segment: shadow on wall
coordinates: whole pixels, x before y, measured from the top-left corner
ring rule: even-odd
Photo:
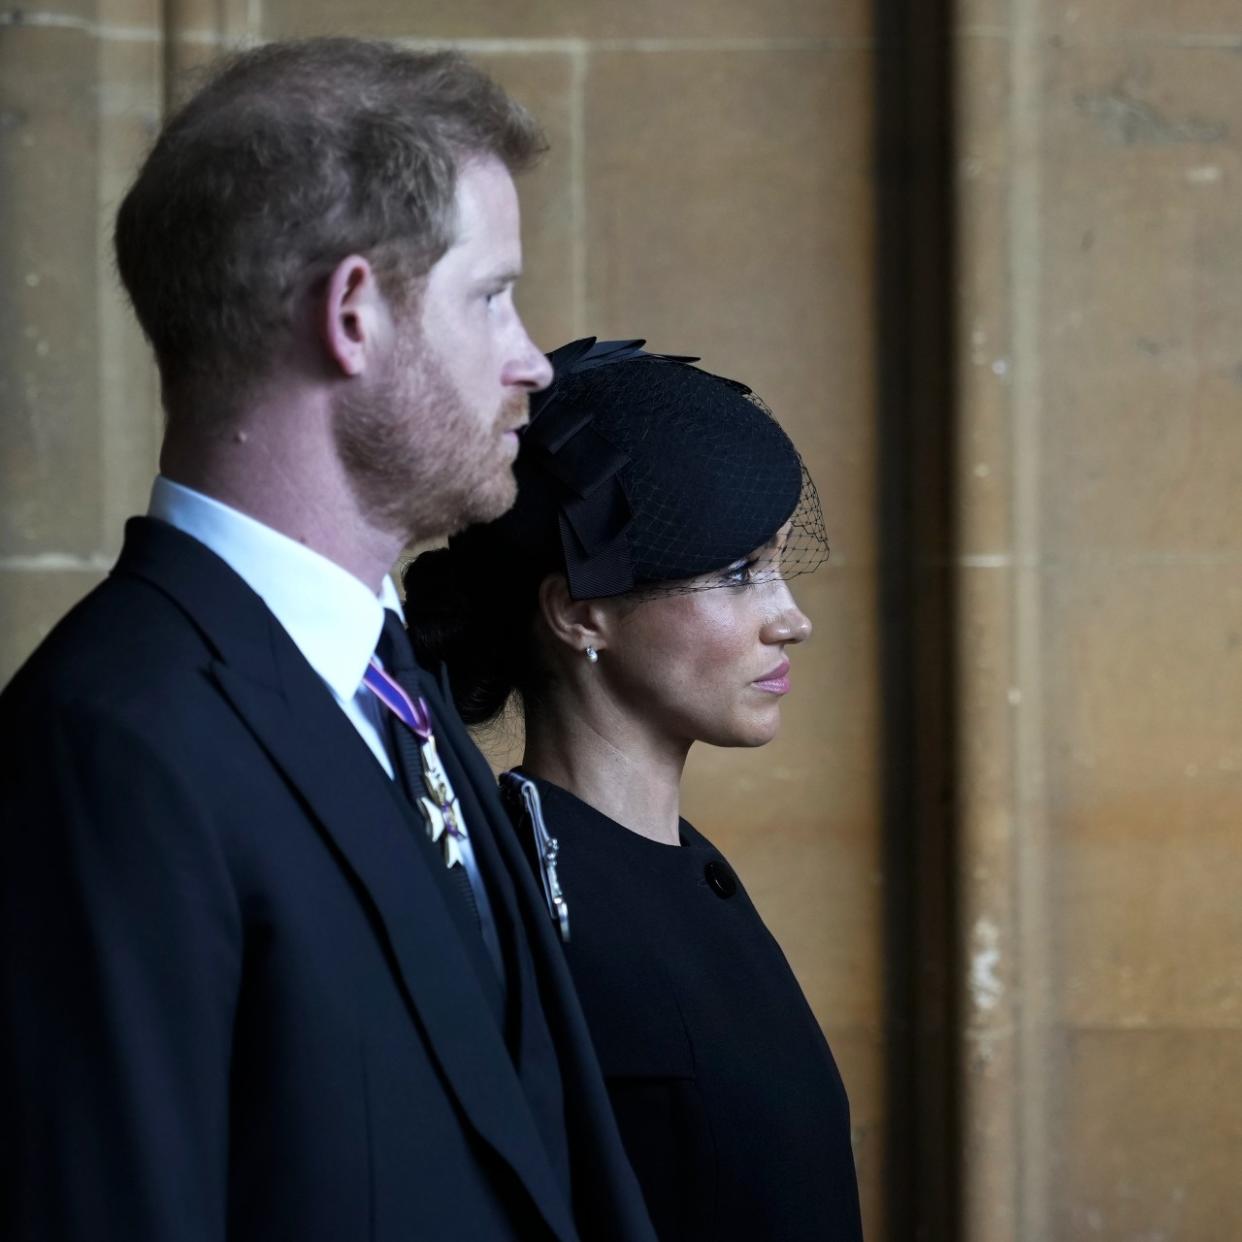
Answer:
[[[877,513],[881,567],[880,633],[885,911],[886,1096],[888,1117],[884,1177],[889,1242],[954,1239],[960,1232],[958,1065],[960,1019],[957,1006],[954,757],[956,738],[953,565],[956,541],[952,487],[954,452],[954,283],[952,7],[947,0],[875,0],[876,229]]]

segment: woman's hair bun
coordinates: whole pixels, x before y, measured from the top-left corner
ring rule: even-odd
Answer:
[[[482,565],[470,566],[469,541],[455,541],[448,546],[423,552],[408,565],[403,575],[406,620],[415,655],[423,667],[434,671],[441,662],[447,666],[456,705],[466,724],[481,724],[498,716],[515,687],[513,637],[508,624],[496,624],[503,607],[505,585],[496,579],[494,566],[489,573]]]

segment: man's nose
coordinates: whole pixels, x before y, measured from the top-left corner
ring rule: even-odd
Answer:
[[[523,325],[519,325],[521,340],[514,359],[507,368],[502,378],[506,384],[523,387],[533,392],[546,388],[552,380],[553,372],[551,364],[530,338]]]

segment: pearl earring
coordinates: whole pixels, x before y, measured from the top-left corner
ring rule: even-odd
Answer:
[[[588,645],[585,650],[585,655],[589,663],[594,664],[598,662],[598,653],[594,647]]]

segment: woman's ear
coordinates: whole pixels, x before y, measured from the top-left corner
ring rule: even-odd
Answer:
[[[580,657],[589,649],[600,653],[608,647],[608,611],[599,600],[576,601],[570,595],[564,574],[553,574],[545,578],[540,585],[538,596],[540,613],[547,627],[555,639]]]

